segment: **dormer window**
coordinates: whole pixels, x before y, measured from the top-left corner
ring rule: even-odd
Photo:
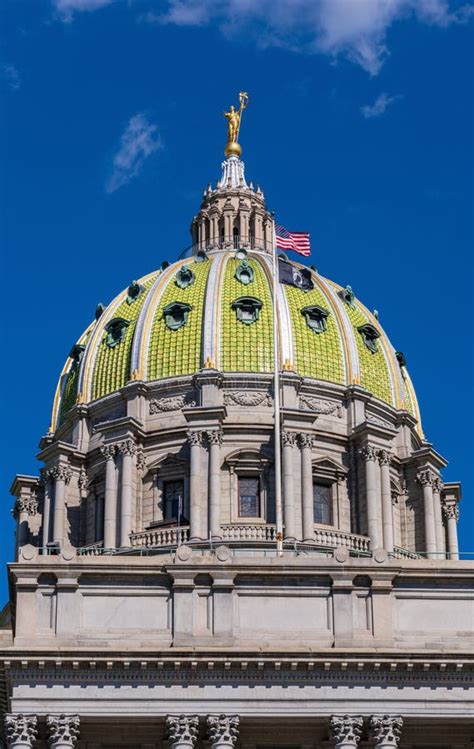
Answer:
[[[380,338],[380,334],[375,327],[369,324],[358,327],[358,330],[361,335],[364,342],[368,349],[373,353],[377,353],[379,349],[378,348],[377,339]]]
[[[238,281],[244,285],[247,285],[253,282],[254,278],[254,273],[252,268],[246,259],[242,259],[242,260],[236,270],[235,277]]]
[[[341,289],[338,293],[341,299],[352,309],[356,309],[355,300],[355,296],[351,286],[347,285],[344,289]]]
[[[75,344],[71,350],[69,356],[72,360],[72,365],[70,371],[75,371],[79,366],[82,360],[84,354],[85,348],[85,344]]]
[[[134,280],[129,286],[127,291],[128,295],[126,300],[129,305],[133,303],[138,296],[144,291],[144,286],[140,284]]]
[[[232,302],[232,307],[236,312],[237,319],[245,325],[249,325],[259,320],[259,314],[263,304],[260,300],[252,297],[242,297]]]
[[[104,327],[107,334],[106,341],[106,345],[111,348],[114,348],[124,339],[125,331],[130,324],[130,322],[122,318],[114,318]]]
[[[182,289],[184,289],[193,284],[195,280],[194,274],[191,270],[188,265],[183,265],[181,269],[177,272],[175,281],[177,286]]]
[[[190,305],[179,302],[173,302],[165,307],[163,311],[163,317],[168,328],[174,331],[178,330],[186,324],[188,319],[189,313],[192,308]]]
[[[316,333],[321,333],[327,331],[327,318],[330,313],[322,307],[315,305],[311,306],[307,306],[300,311],[305,318],[307,326]]]

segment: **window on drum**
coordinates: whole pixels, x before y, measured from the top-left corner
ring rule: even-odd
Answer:
[[[260,482],[258,477],[239,477],[239,506],[238,511],[240,517],[260,517]]]

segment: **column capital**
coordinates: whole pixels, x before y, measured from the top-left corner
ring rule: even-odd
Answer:
[[[209,715],[207,719],[208,735],[211,745],[216,747],[222,745],[234,747],[238,738],[239,718],[237,715],[231,715],[222,714],[218,715]]]
[[[296,433],[285,430],[283,430],[281,434],[282,443],[284,447],[288,446],[293,447],[296,443],[297,435]]]
[[[68,485],[70,481],[72,476],[72,470],[68,464],[59,464],[49,469],[48,474],[52,478],[56,481],[63,481]]]
[[[430,469],[421,469],[417,474],[417,479],[418,483],[422,486],[429,486],[433,487],[434,484],[437,477],[435,473]]]
[[[298,436],[298,441],[301,448],[312,448],[314,443],[314,435],[311,433],[299,433]]]
[[[457,503],[449,502],[444,501],[442,505],[443,509],[443,513],[446,520],[454,519],[457,522],[459,518],[459,508]]]
[[[31,496],[27,497],[19,497],[17,498],[13,507],[13,517],[18,518],[21,513],[25,513],[29,516],[33,516],[37,514],[38,508],[38,502],[36,496]]]
[[[374,446],[366,445],[359,449],[359,453],[363,461],[367,462],[370,461],[376,462],[378,456],[377,454],[377,450]]]
[[[129,438],[117,444],[117,452],[123,456],[128,456],[132,457],[136,455],[138,449],[136,444],[134,440]]]
[[[363,720],[362,716],[344,715],[334,715],[330,717],[330,740],[334,745],[352,743],[354,747],[357,747],[361,737],[363,725]]]
[[[437,493],[441,493],[444,487],[444,483],[440,477],[436,477],[434,480],[433,485],[433,491]]]
[[[115,457],[117,450],[117,445],[113,444],[108,443],[110,444],[105,444],[100,447],[100,450],[102,454],[105,458],[107,460],[111,460]]]
[[[391,462],[392,458],[392,454],[389,450],[382,449],[378,451],[378,460],[381,466],[384,465],[389,466]]]
[[[72,715],[60,714],[58,715],[48,715],[46,721],[48,733],[48,745],[53,748],[57,746],[64,747],[75,747],[79,734],[80,719],[78,714]]]
[[[376,747],[384,747],[384,749],[391,747],[396,748],[399,744],[403,724],[403,720],[401,716],[382,715],[384,716],[371,716],[369,724],[370,736],[374,742]]]
[[[17,744],[33,746],[37,736],[37,716],[30,714],[6,714],[4,720],[6,745],[8,748],[13,747]]]
[[[204,431],[195,430],[197,431],[191,430],[187,432],[187,438],[191,446],[195,446],[196,445],[201,446],[203,442]]]
[[[168,715],[166,718],[166,724],[168,740],[172,745],[184,743],[194,747],[198,734],[199,720],[197,715],[182,715]]]
[[[223,433],[221,429],[215,429],[207,431],[207,437],[210,445],[221,445],[223,438]]]

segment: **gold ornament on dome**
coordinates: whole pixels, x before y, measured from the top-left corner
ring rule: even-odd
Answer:
[[[228,141],[224,150],[225,155],[226,157],[235,156],[240,157],[242,153],[242,149],[238,141],[243,111],[247,107],[249,98],[247,92],[239,92],[239,99],[240,107],[236,110],[232,104],[230,110],[223,113],[227,120],[228,124]]]

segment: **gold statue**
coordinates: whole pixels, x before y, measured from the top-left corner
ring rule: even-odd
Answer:
[[[228,121],[228,142],[224,151],[227,157],[234,155],[239,157],[243,151],[238,143],[238,138],[240,129],[242,114],[248,103],[248,94],[245,92],[239,92],[239,98],[240,106],[237,111],[232,104],[229,112],[223,112]]]

